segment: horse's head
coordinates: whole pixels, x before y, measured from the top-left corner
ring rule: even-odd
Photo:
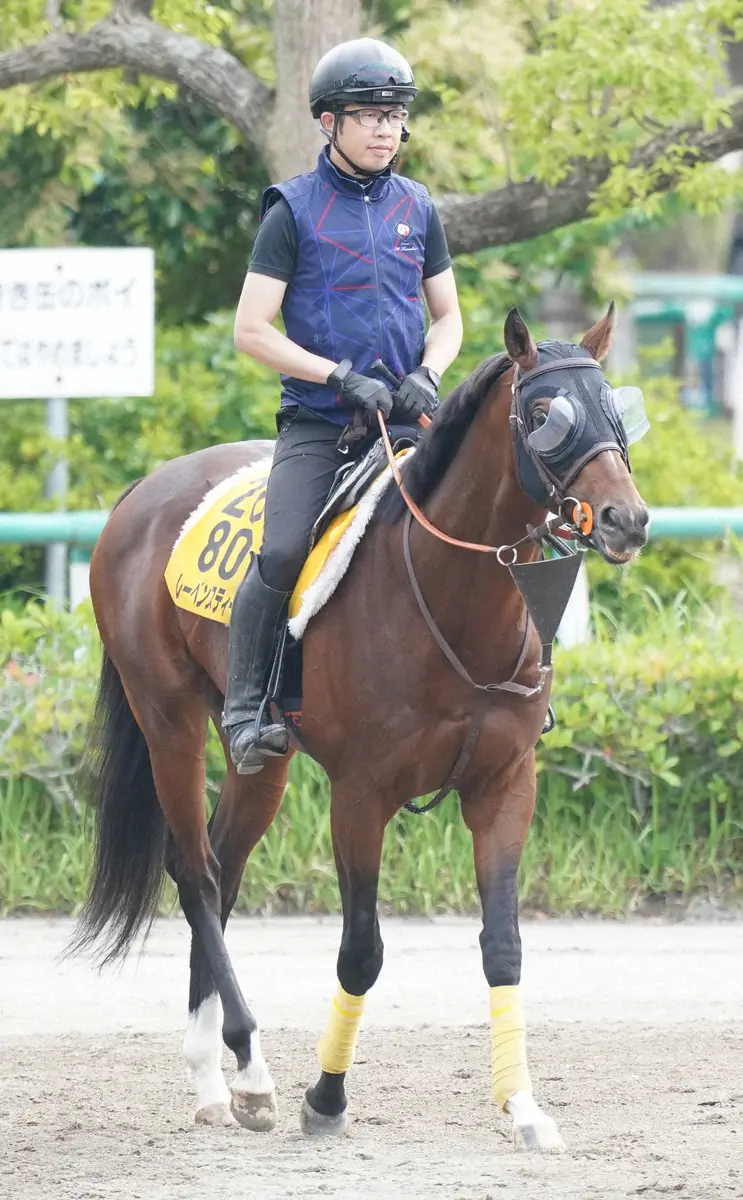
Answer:
[[[648,511],[630,476],[629,444],[648,430],[641,393],[635,388],[613,389],[598,364],[609,349],[615,314],[613,302],[604,317],[590,329],[579,345],[554,341],[534,342],[518,310],[512,309],[505,319],[505,346],[514,364],[511,414],[517,471],[522,489],[539,505],[565,514],[581,503],[592,527],[585,537],[610,563],[625,562],[634,557],[647,540]]]

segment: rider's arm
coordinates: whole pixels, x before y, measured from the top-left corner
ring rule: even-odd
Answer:
[[[441,376],[458,355],[464,334],[453,269],[449,268],[423,280],[423,289],[430,316],[430,323],[426,339],[422,364],[431,367]]]
[[[287,285],[286,281],[263,275],[251,269],[245,280],[235,319],[234,338],[236,349],[251,356],[261,363],[289,376],[323,385],[338,363],[312,354],[290,340],[273,325],[280,310]]]
[[[282,304],[286,287],[295,270],[297,253],[297,238],[295,222],[290,206],[283,197],[277,197],[262,220],[255,240],[249,268],[235,320],[235,344],[237,349],[250,355],[264,364],[290,376],[316,383],[324,383],[337,364],[308,352],[291,341],[273,326]]]

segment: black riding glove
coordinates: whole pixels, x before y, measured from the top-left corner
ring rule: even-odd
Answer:
[[[351,361],[347,359],[341,362],[327,378],[327,386],[338,389],[344,401],[351,407],[360,407],[373,418],[379,410],[386,419],[392,410],[393,396],[383,382],[365,376],[353,371]]]
[[[440,377],[427,366],[420,366],[405,377],[395,395],[395,411],[412,423],[416,422],[422,414],[431,415],[437,406]]]

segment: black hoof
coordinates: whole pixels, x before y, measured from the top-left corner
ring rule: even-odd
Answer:
[[[341,1136],[348,1133],[350,1125],[348,1114],[346,1109],[337,1114],[327,1115],[319,1113],[314,1109],[305,1094],[300,1112],[300,1130],[306,1137],[324,1137]]]

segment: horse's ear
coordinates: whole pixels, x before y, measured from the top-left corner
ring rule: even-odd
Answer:
[[[605,356],[609,349],[616,320],[616,311],[614,301],[611,301],[606,314],[586,333],[581,342],[581,346],[590,353],[592,357],[599,361]]]
[[[526,324],[517,308],[513,307],[509,311],[505,320],[504,333],[504,341],[509,357],[525,372],[536,366],[538,354],[537,349]]]

